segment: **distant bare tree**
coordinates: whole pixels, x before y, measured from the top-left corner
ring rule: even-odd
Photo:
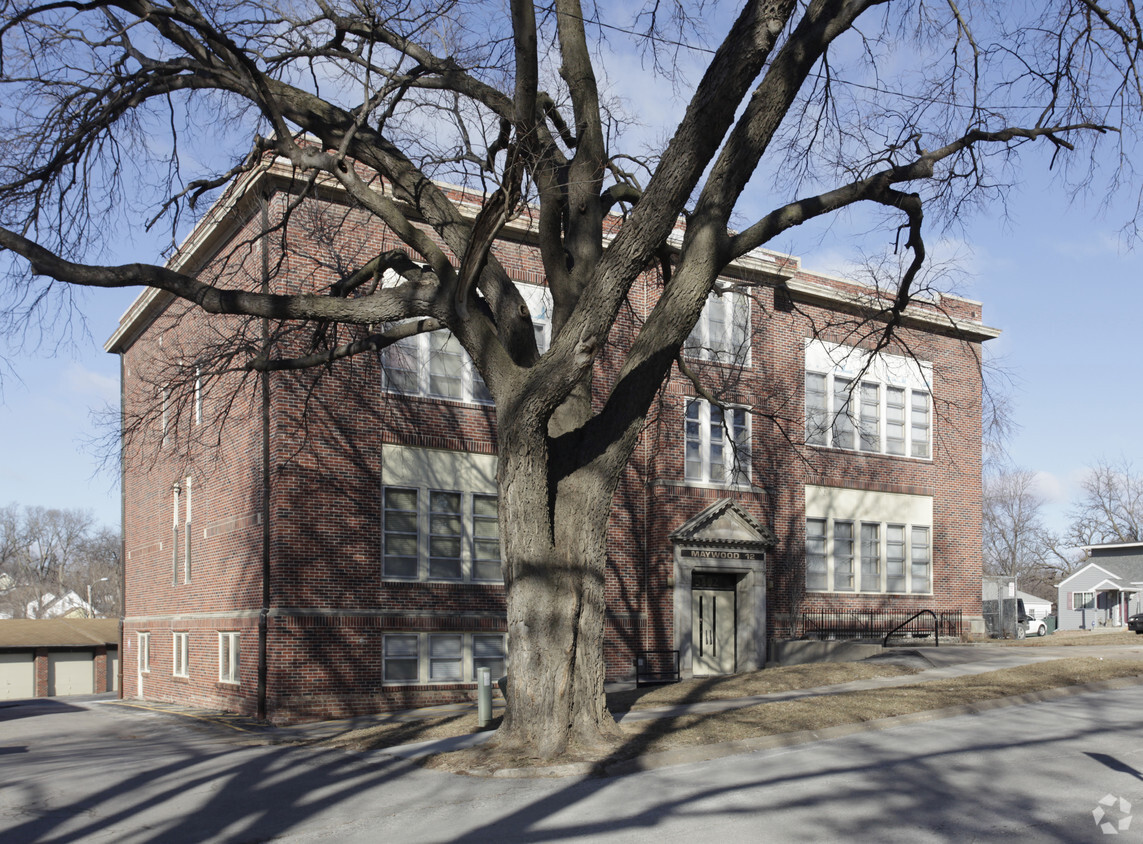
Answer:
[[[1074,567],[1075,562],[1060,547],[1060,542],[1045,526],[1043,520],[1044,496],[1037,490],[1035,472],[1020,468],[1010,468],[986,476],[984,482],[983,521],[983,546],[985,574],[1016,577],[1020,589],[1054,599],[1054,584]]]
[[[1137,542],[1143,540],[1143,476],[1139,475],[1130,461],[1124,458],[1115,463],[1103,458],[1089,469],[1081,484],[1082,496],[1070,510],[1071,523],[1066,538],[1068,544],[1076,547],[1115,542]]]
[[[61,596],[70,590],[87,600],[87,587],[91,584],[93,601],[100,615],[118,616],[122,601],[120,593],[120,541],[118,532],[97,525],[89,512],[76,509],[55,509],[11,504],[0,509],[0,613],[18,618],[41,611],[49,595]]]

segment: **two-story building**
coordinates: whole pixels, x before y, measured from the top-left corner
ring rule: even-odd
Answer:
[[[478,666],[504,672],[507,653],[497,520],[495,413],[486,387],[458,343],[445,332],[417,335],[374,356],[358,356],[328,370],[218,376],[220,355],[241,360],[273,326],[207,317],[167,293],[148,288],[125,315],[106,348],[122,358],[124,421],[123,506],[126,555],[124,695],[184,702],[289,720],[454,701],[471,695]],[[889,349],[870,355],[885,301],[867,287],[804,270],[796,258],[760,250],[733,265],[708,303],[684,354],[724,403],[711,404],[681,375],[666,382],[614,501],[607,564],[608,676],[630,676],[635,653],[677,648],[684,675],[724,674],[764,666],[771,641],[803,635],[805,620],[854,610],[980,614],[981,532],[981,343],[998,333],[983,324],[980,304],[950,295],[914,301]],[[241,178],[202,220],[170,264],[252,290],[325,290],[346,266],[401,243],[375,220],[339,204],[335,194],[301,203],[284,235],[274,229],[293,197],[287,180],[272,167]],[[493,251],[529,301],[541,350],[549,340],[548,295],[530,227],[521,221],[509,225]],[[596,366],[603,381],[657,294],[651,273],[638,283]]]

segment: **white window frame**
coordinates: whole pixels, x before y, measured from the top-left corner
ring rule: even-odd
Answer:
[[[493,399],[471,359],[451,333],[443,330],[417,334],[399,341],[382,351],[382,381],[384,389],[388,392],[471,404],[490,405]],[[547,288],[529,284],[515,283],[531,311],[537,345],[541,354],[547,351],[551,337],[551,296]],[[451,356],[457,357],[459,383],[455,396],[446,390],[435,389],[448,374],[438,368]],[[388,364],[399,356],[407,356],[410,368],[393,368]],[[413,383],[407,385],[394,383],[398,372]],[[387,278],[383,286],[392,286],[400,281]]]
[[[189,631],[174,631],[172,637],[172,676],[184,678],[189,677]]]
[[[498,525],[495,540],[498,552],[495,578],[477,577],[478,562],[489,568],[493,561],[486,553],[493,541],[487,530],[477,536],[476,521],[487,524],[490,518],[476,513],[476,499],[498,499],[495,493],[458,490],[445,490],[399,484],[382,486],[382,576],[384,580],[450,582],[502,583],[502,572],[500,565]],[[402,521],[412,512],[389,507],[389,493],[394,492],[413,492],[416,497],[416,575],[388,572],[388,552],[390,537],[412,537],[412,533],[402,524],[399,529],[389,530],[391,514],[403,514]],[[434,494],[459,496],[460,534],[433,533],[434,522],[439,526],[447,513],[431,511]],[[437,559],[452,559],[433,554],[435,540],[456,540],[459,544],[459,577],[432,575],[432,560]],[[408,559],[406,554],[392,554],[393,559]],[[478,557],[478,547],[482,549]]]
[[[428,631],[424,632],[392,632],[383,635],[382,650],[382,681],[384,685],[419,685],[434,686],[476,683],[476,669],[483,663],[492,663],[490,669],[499,664],[501,671],[492,670],[494,683],[507,669],[507,636],[503,633],[452,631]],[[391,662],[400,662],[405,670],[415,661],[416,667],[415,678],[395,678],[393,674],[405,672],[390,672]],[[448,646],[459,641],[459,654],[451,650]]]
[[[683,472],[685,482],[690,485],[706,485],[718,487],[749,486],[752,472],[751,460],[752,448],[751,415],[746,407],[738,406],[727,406],[725,411],[702,398],[686,398],[684,402]],[[713,455],[716,448],[722,448],[722,479],[712,479]],[[691,443],[697,443],[698,461],[690,459]],[[732,414],[742,420],[733,419],[728,423],[727,414]],[[741,430],[741,435],[736,439],[735,430]],[[721,421],[713,418],[722,415]]]
[[[1096,602],[1096,593],[1090,589],[1086,591],[1077,591],[1072,593],[1072,609],[1077,611],[1082,610],[1093,610],[1097,609]],[[1081,596],[1089,596],[1089,599],[1081,599]]]
[[[240,650],[240,632],[227,631],[218,633],[219,657],[219,682],[228,684],[239,685],[240,681],[240,664],[239,660]]]
[[[137,640],[138,650],[137,657],[139,673],[150,673],[150,632],[137,632]]]
[[[728,283],[716,283],[715,288],[709,295],[703,309],[684,346],[684,354],[701,359],[744,366],[750,366],[751,350],[751,298]]]
[[[810,446],[931,461],[933,450],[932,364],[882,352],[871,358],[868,351],[814,339],[806,340],[803,386],[805,441]]]
[[[910,524],[853,519],[806,517],[806,591],[841,594],[910,595],[931,596],[933,580],[932,529],[930,525]],[[814,561],[822,558],[820,545],[824,545],[825,586],[816,586],[812,577]],[[890,536],[897,528],[903,531],[903,558],[890,554]],[[870,582],[866,575],[869,551],[873,552],[879,588],[869,589]],[[864,527],[877,527],[876,546],[865,543],[863,533]],[[889,589],[890,580],[903,576],[904,589]],[[825,527],[824,540],[815,535],[815,528],[823,523]],[[899,575],[891,570],[898,561],[902,563],[903,573]],[[849,539],[838,526],[849,526],[851,531]],[[918,570],[923,564],[925,572],[922,577]]]

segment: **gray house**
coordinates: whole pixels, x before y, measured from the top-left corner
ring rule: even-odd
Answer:
[[[1130,615],[1142,612],[1141,595],[1143,588],[1143,542],[1096,545],[1085,548],[1090,556],[1083,567],[1058,584],[1058,630],[1090,628],[1098,626],[1122,626]]]

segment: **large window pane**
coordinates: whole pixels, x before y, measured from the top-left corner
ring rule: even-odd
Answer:
[[[828,588],[828,578],[826,556],[826,524],[824,519],[807,519],[806,528],[806,589],[811,590],[824,590]]]
[[[860,446],[863,451],[877,452],[881,451],[880,422],[880,392],[878,384],[866,382],[862,382],[860,390],[861,397],[859,422],[860,426]]]
[[[861,528],[861,591],[868,592],[881,592],[880,525],[875,523],[862,523]]]
[[[430,350],[429,369],[429,390],[432,395],[458,399],[462,397],[463,374],[466,356],[461,345],[450,332],[438,331],[429,335]]]
[[[383,677],[385,681],[408,682],[418,680],[418,637],[415,633],[410,635],[385,635],[383,642]]]
[[[911,456],[915,457],[926,458],[930,457],[931,419],[929,396],[927,392],[913,390],[911,404]]]
[[[828,419],[826,376],[821,374],[807,372],[805,378],[806,406],[806,443],[814,445],[827,445],[829,428]]]
[[[886,387],[886,450],[888,454],[905,456],[905,389],[896,387]]]
[[[834,380],[833,423],[833,430],[832,445],[837,448],[850,449],[855,448],[855,433],[853,421],[851,415],[851,394],[852,380],[835,376]]]
[[[905,570],[905,527],[898,525],[889,525],[886,529],[886,589],[890,592],[905,592],[906,583]]]
[[[913,527],[911,532],[910,549],[911,569],[910,573],[911,577],[910,591],[914,593],[926,593],[930,592],[931,572],[930,541],[930,533],[928,527]]]
[[[702,404],[697,400],[690,400],[686,406],[685,435],[685,479],[700,481],[704,480],[702,449],[701,414]]]
[[[834,530],[833,541],[833,560],[834,566],[833,589],[837,591],[854,591],[854,526],[852,522],[844,521],[835,521],[833,525]]]
[[[429,577],[458,579],[462,576],[461,557],[462,529],[461,520],[461,495],[457,493],[432,491],[430,497]]]
[[[404,393],[419,393],[417,337],[410,337],[398,341],[385,349],[382,356],[383,375],[388,389]]]
[[[474,678],[476,669],[484,667],[489,668],[492,681],[494,682],[505,674],[505,637],[501,634],[490,635],[480,634],[474,634],[472,647]]]
[[[418,573],[418,550],[417,505],[418,491],[414,489],[385,488],[384,497],[383,575],[389,577],[416,577]]]
[[[473,578],[480,580],[502,580],[502,575],[498,527],[498,496],[474,494],[472,498],[473,516]]]
[[[430,681],[459,681],[463,679],[462,670],[462,637],[458,635],[434,635],[429,637],[429,659]]]

